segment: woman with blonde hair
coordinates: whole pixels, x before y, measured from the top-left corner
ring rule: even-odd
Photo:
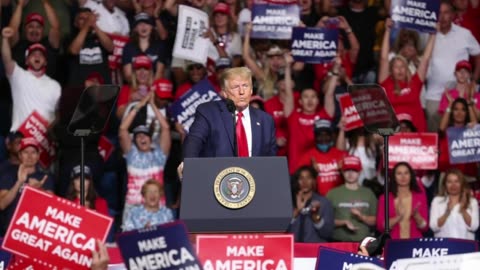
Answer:
[[[406,58],[399,54],[394,57],[389,62],[390,43],[389,45],[390,30],[392,26],[392,21],[388,19],[386,23],[386,28],[383,39],[378,76],[378,81],[385,90],[388,97],[396,113],[405,113],[416,116],[413,124],[421,132],[426,131],[427,126],[420,100],[420,95],[426,75],[430,58],[433,50],[435,38],[435,34],[430,34],[425,50],[415,73],[411,74],[409,67],[409,63]]]
[[[475,232],[478,228],[479,224],[479,209],[477,200],[472,195],[467,182],[462,172],[457,169],[449,169],[446,173],[440,187],[438,196],[433,199],[430,209],[430,227],[434,233],[435,237],[444,237],[475,240]]]

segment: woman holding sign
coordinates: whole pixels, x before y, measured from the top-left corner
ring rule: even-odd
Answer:
[[[463,98],[459,98],[453,99],[447,90],[445,94],[449,104],[441,119],[439,130],[439,146],[438,169],[440,172],[444,172],[451,168],[456,168],[462,171],[467,178],[471,178],[474,180],[477,174],[477,167],[476,163],[465,163],[451,164],[449,153],[449,144],[446,131],[449,127],[458,127],[463,128],[472,127],[477,124],[477,121],[473,107]]]
[[[479,209],[477,200],[471,196],[471,192],[467,182],[462,172],[457,169],[452,169],[447,172],[445,177],[441,184],[438,196],[432,201],[430,212],[430,227],[434,233],[435,237],[444,237],[475,240],[475,232],[478,228],[479,224]]]
[[[386,24],[386,28],[383,39],[378,76],[378,81],[385,90],[388,97],[396,113],[405,113],[418,116],[414,120],[414,126],[421,132],[426,131],[427,126],[420,100],[420,94],[426,75],[429,63],[433,50],[435,38],[435,34],[430,34],[426,47],[415,74],[411,74],[409,70],[409,65],[407,60],[403,56],[397,55],[390,62],[388,57],[390,49],[389,38],[392,25],[392,21],[387,19]]]

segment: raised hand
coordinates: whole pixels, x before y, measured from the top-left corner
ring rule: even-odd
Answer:
[[[40,181],[34,178],[29,178],[28,181],[28,185],[34,188],[35,188],[39,189],[43,187],[44,184],[48,178],[48,175],[45,174],[43,178]]]
[[[14,34],[14,32],[13,28],[9,27],[6,27],[2,29],[2,37],[7,39],[11,38]]]
[[[345,220],[345,226],[351,231],[355,231],[359,229],[354,225],[353,224],[350,220]]]

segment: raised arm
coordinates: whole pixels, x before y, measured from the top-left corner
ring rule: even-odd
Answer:
[[[348,51],[350,59],[352,63],[356,63],[360,49],[360,45],[351,27],[348,23],[348,22],[343,16],[339,16],[339,27],[344,30],[347,36],[350,45],[350,49]]]
[[[2,47],[1,51],[2,59],[5,69],[6,75],[11,76],[15,67],[15,62],[12,58],[12,56],[10,44],[10,40],[13,36],[15,31],[10,27],[4,27],[2,31]]]
[[[390,32],[392,24],[392,21],[388,18],[385,23],[385,30],[382,43],[379,67],[378,76],[378,82],[381,83],[386,80],[389,74],[389,62],[388,55],[390,51],[390,46],[389,42]]]
[[[164,154],[168,156],[170,152],[171,144],[171,139],[170,126],[168,122],[161,112],[159,111],[154,102],[154,97],[152,94],[149,103],[153,110],[157,120],[159,122],[160,126],[160,132],[158,140],[159,140],[159,144]]]
[[[252,26],[251,22],[245,25],[245,34],[242,51],[243,61],[244,59],[245,64],[252,72],[255,78],[256,79],[260,81],[264,81],[265,75],[263,71],[257,64],[250,54],[250,37]]]
[[[119,135],[120,145],[123,152],[125,154],[129,152],[131,148],[132,140],[130,137],[129,131],[128,130],[134,119],[138,111],[147,104],[154,92],[152,91],[147,95],[130,110],[128,114],[122,121],[119,128]]]
[[[42,0],[43,6],[48,20],[50,25],[49,36],[49,40],[50,44],[53,48],[58,49],[60,46],[60,40],[61,36],[60,29],[60,25],[58,17],[56,13],[49,0]]]
[[[329,77],[324,90],[324,102],[323,106],[325,111],[327,112],[329,116],[333,118],[335,114],[334,92],[337,84],[341,65],[341,59],[338,55],[334,60],[334,64],[332,70],[332,76],[329,76]]]
[[[91,19],[94,20],[91,24],[92,29],[93,27],[94,32],[97,36],[103,48],[110,53],[113,52],[114,46],[112,39],[103,31],[97,26],[96,22],[98,18],[96,14],[93,14],[91,16],[95,19]]]
[[[425,49],[417,70],[417,73],[421,81],[425,80],[428,68],[429,62],[431,58],[435,42],[435,40],[436,34],[435,33],[431,34],[430,33]]]
[[[22,17],[23,9],[27,3],[27,1],[25,0],[18,0],[17,4],[13,13],[11,19],[9,23],[9,27],[10,27],[14,30],[14,34],[10,40],[10,44],[12,47],[16,45],[18,43],[20,35],[19,32],[20,32],[20,28]]]
[[[68,51],[70,54],[74,55],[78,55],[80,52],[83,46],[87,36],[90,31],[92,24],[95,24],[95,16],[93,13],[89,13],[89,16],[87,21],[82,27],[75,38],[73,40],[69,46]]]
[[[285,69],[285,93],[283,105],[284,116],[288,118],[294,109],[294,105],[293,84],[291,77],[291,64],[293,60],[292,56],[290,54],[286,54],[284,55],[286,64]]]

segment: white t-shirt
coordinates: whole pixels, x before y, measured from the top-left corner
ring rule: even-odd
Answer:
[[[86,0],[84,7],[88,8],[92,10],[92,12],[97,13],[99,17],[97,21],[97,26],[103,31],[109,34],[116,34],[124,36],[128,36],[130,32],[130,28],[129,23],[124,12],[117,7],[114,7],[112,13],[105,8],[103,4],[90,0]]]
[[[29,116],[35,110],[50,123],[55,119],[55,111],[61,95],[61,88],[58,82],[45,75],[37,77],[30,72],[22,68],[15,63],[12,75],[8,77],[11,87],[13,106],[12,125],[10,130],[13,131],[17,130],[20,126]]]
[[[442,95],[449,81],[455,81],[454,71],[456,63],[461,60],[468,60],[470,55],[473,56],[480,54],[480,46],[469,30],[459,26],[452,24],[452,28],[447,34],[437,33],[433,53],[431,58],[427,75],[426,100],[440,101]]]

